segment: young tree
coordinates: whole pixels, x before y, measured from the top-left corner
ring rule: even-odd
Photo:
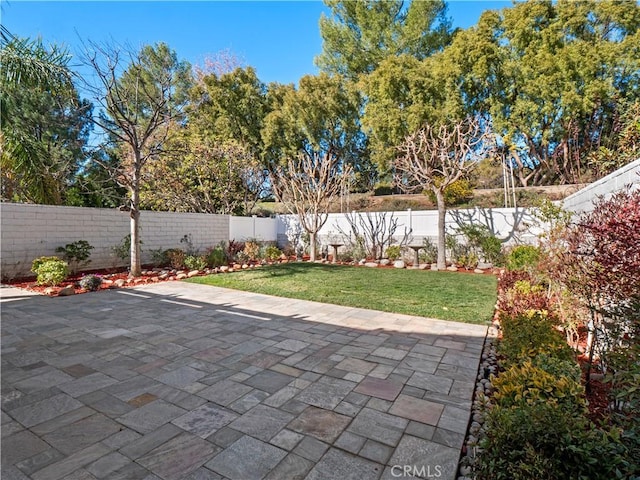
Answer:
[[[93,120],[105,133],[109,141],[116,144],[121,154],[121,161],[114,172],[120,184],[127,187],[130,202],[126,207],[130,216],[131,252],[130,275],[135,277],[141,275],[140,240],[140,193],[144,170],[148,162],[154,161],[162,152],[173,122],[181,117],[185,91],[181,86],[188,82],[190,66],[178,61],[174,52],[161,43],[154,46],[145,46],[139,52],[127,51],[116,47],[92,45],[94,50],[85,52],[85,61],[93,72],[94,84],[89,84],[85,87],[92,93],[102,112]]]
[[[330,154],[323,155],[302,153],[296,158],[289,158],[286,167],[280,166],[276,167],[271,175],[272,188],[277,199],[282,202],[290,213],[298,216],[303,228],[310,235],[310,261],[316,261],[316,243],[317,233],[327,221],[330,202],[341,194],[351,175],[351,167],[341,163],[337,157]]]
[[[444,191],[447,187],[468,174],[478,161],[486,157],[492,145],[492,137],[487,126],[482,127],[479,118],[468,118],[450,125],[444,124],[439,127],[427,125],[407,137],[402,145],[398,147],[399,154],[394,163],[396,185],[406,191],[421,191],[428,189],[432,191],[436,198],[438,209],[438,246],[437,269],[446,268],[445,247],[445,227],[446,207]]]

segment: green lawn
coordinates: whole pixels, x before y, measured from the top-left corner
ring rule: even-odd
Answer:
[[[459,273],[358,267],[305,263],[286,263],[232,273],[193,278],[186,281],[284,297],[316,301],[334,304],[479,324],[490,322],[496,300],[496,278],[491,275],[476,275]]]

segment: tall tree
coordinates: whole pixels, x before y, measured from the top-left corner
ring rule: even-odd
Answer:
[[[310,260],[315,262],[317,250],[317,233],[327,221],[330,202],[341,194],[351,175],[351,170],[350,166],[342,164],[336,156],[326,153],[322,155],[316,153],[310,154],[302,153],[296,158],[289,158],[286,166],[277,166],[272,174],[271,180],[276,198],[282,202],[291,214],[297,215],[303,228],[310,235]]]
[[[89,130],[87,120],[91,110],[91,104],[80,100],[73,84],[73,74],[68,67],[70,56],[67,51],[55,45],[45,47],[42,42],[16,38],[3,27],[0,33],[0,121],[2,128],[0,135],[0,156],[2,175],[2,199],[7,200],[60,204],[65,201],[65,191],[84,155],[83,149]]]
[[[297,89],[290,85],[270,85],[269,94],[271,102],[271,110],[265,120],[262,136],[267,151],[273,163],[283,163],[303,150],[309,158],[315,154],[322,156],[326,154],[352,166],[361,184],[366,186],[371,183],[372,169],[368,160],[366,140],[360,128],[359,113],[362,99],[354,84],[339,77],[322,73],[316,76],[308,75],[301,78]]]
[[[117,47],[93,45],[93,50],[85,53],[86,62],[92,69],[96,83],[87,85],[87,89],[91,91],[102,111],[93,121],[103,130],[111,142],[116,144],[121,156],[115,172],[119,182],[127,188],[129,195],[128,211],[130,216],[131,252],[130,276],[139,276],[141,272],[140,249],[140,193],[144,169],[148,163],[158,159],[163,150],[174,121],[182,118],[183,103],[186,99],[186,89],[179,88],[188,82],[190,68],[187,63],[178,61],[175,53],[161,43],[154,46],[145,46],[139,52],[126,51]]]
[[[316,63],[323,71],[356,80],[360,75],[372,73],[385,58],[406,54],[418,59],[423,59],[442,49],[451,40],[451,23],[446,14],[446,6],[443,0],[405,2],[401,0],[380,1],[376,0],[325,0],[325,4],[331,9],[331,17],[322,16],[320,20],[320,32],[323,39],[323,51],[316,59]]]
[[[572,183],[594,179],[587,161],[588,154],[599,146],[611,130],[624,105],[637,99],[640,88],[640,57],[638,53],[640,42],[640,7],[637,2],[607,0],[599,2],[560,0],[556,2],[549,0],[520,2],[509,8],[483,14],[477,26],[457,35],[448,53],[459,68],[459,81],[469,108],[490,113],[496,133],[500,134],[506,152],[510,152],[510,160],[517,169],[521,184]]]
[[[487,155],[492,143],[489,130],[483,127],[478,118],[468,118],[451,125],[443,124],[439,127],[427,125],[407,137],[403,144],[398,147],[399,153],[394,163],[397,186],[406,191],[421,191],[428,189],[435,193],[438,209],[438,245],[437,268],[441,270],[446,267],[445,248],[445,232],[446,206],[444,192],[446,188],[469,173],[476,164]]]

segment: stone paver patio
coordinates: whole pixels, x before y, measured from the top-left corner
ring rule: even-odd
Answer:
[[[453,479],[470,414],[471,400],[486,327],[273,297],[191,284],[172,282],[142,287],[59,298],[26,295],[14,289],[2,287],[2,478],[45,480],[70,479],[199,479],[298,479],[321,480],[420,478]]]

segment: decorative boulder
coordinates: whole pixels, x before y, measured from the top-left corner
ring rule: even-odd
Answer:
[[[381,266],[386,266],[390,264],[391,263],[389,259],[385,258],[381,259],[380,262],[379,262]]]
[[[176,275],[176,279],[178,280],[182,280],[183,279],[188,278],[186,273],[178,273],[180,274]]]
[[[119,287],[124,287],[126,284],[126,280],[122,279],[118,279],[114,281],[114,286]]]
[[[374,268],[378,267],[378,263],[374,262],[367,262],[363,265],[366,267]]]
[[[457,272],[458,271],[458,267],[457,267],[453,265],[448,267],[447,266],[447,271]]]
[[[491,269],[493,268],[493,264],[489,262],[479,262],[477,266],[477,269],[485,270],[487,269]]]
[[[58,292],[58,296],[70,296],[75,294],[75,290],[73,286],[71,285],[69,285],[63,288]]]
[[[188,271],[187,277],[190,278],[191,278],[198,275],[201,272],[198,270],[193,270],[189,272]]]
[[[393,265],[394,267],[395,268],[402,269],[406,267],[405,262],[402,260],[396,260]]]

